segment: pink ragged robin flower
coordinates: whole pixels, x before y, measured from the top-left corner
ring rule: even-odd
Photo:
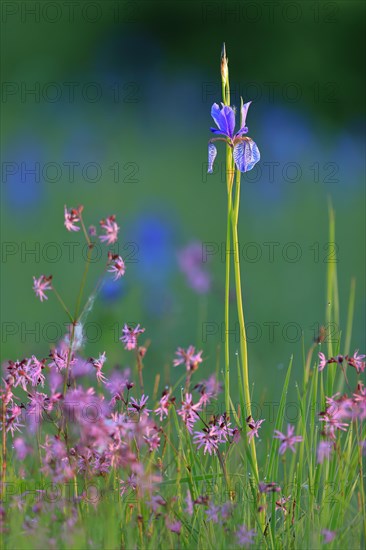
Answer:
[[[265,420],[263,419],[255,421],[254,421],[252,417],[251,416],[246,419],[247,425],[248,426],[250,430],[247,434],[248,435],[249,443],[250,443],[254,436],[258,438],[259,437],[258,432],[259,429],[261,425]]]
[[[146,433],[143,437],[143,438],[148,445],[149,447],[149,451],[152,452],[157,449],[158,449],[160,445],[160,441],[159,432],[156,426],[151,426],[153,427],[147,427],[146,429]]]
[[[185,364],[187,372],[192,372],[198,369],[198,365],[203,361],[201,356],[203,352],[198,350],[197,354],[194,346],[190,345],[187,350],[179,347],[176,352],[177,358],[173,362],[174,367],[178,366],[182,364]]]
[[[195,385],[194,389],[200,392],[201,396],[200,401],[203,406],[208,404],[212,399],[216,398],[218,394],[222,391],[222,386],[221,382],[217,381],[215,374],[212,374],[208,379],[201,382]]]
[[[220,505],[216,505],[212,502],[209,503],[208,508],[205,513],[208,521],[212,521],[213,523],[222,525],[230,516],[232,512],[233,505],[230,501]]]
[[[146,408],[146,405],[149,397],[144,395],[143,394],[139,401],[137,400],[132,397],[131,396],[130,405],[127,410],[131,413],[137,413],[140,415],[145,416],[149,416],[150,410]]]
[[[355,407],[357,407],[358,417],[361,421],[366,419],[366,388],[363,384],[362,382],[358,382],[357,389],[355,393],[353,393],[353,397],[352,401],[353,401]]]
[[[157,514],[159,511],[160,507],[165,507],[167,506],[167,502],[164,498],[159,495],[153,495],[150,502],[148,502],[149,505],[154,513]]]
[[[323,463],[325,459],[328,460],[330,459],[333,450],[334,444],[328,441],[320,441],[317,448],[317,462],[321,464]]]
[[[135,473],[132,473],[127,479],[126,481],[121,479],[120,482],[120,495],[123,496],[128,489],[129,489],[135,492],[137,487],[137,482],[136,484],[137,477]]]
[[[326,358],[324,354],[325,353],[319,352],[318,354],[319,360],[320,358],[318,369],[319,371],[323,371],[327,364],[336,363],[342,363],[343,359],[343,357],[339,356],[335,359],[336,358],[332,357],[329,359]]]
[[[155,414],[159,415],[161,421],[166,417],[168,416],[168,412],[169,406],[172,402],[170,399],[170,393],[168,393],[163,395],[159,402],[159,407],[154,410]]]
[[[71,232],[72,231],[76,232],[80,230],[80,229],[81,228],[74,224],[79,223],[83,207],[84,206],[80,206],[76,209],[73,208],[69,210],[67,208],[65,204],[64,209],[64,224],[67,230]]]
[[[14,383],[14,376],[11,374],[9,374],[6,379],[7,380],[3,380],[4,383],[4,387],[0,387],[0,399],[4,404],[6,406],[13,403],[13,401],[14,395],[12,390]]]
[[[217,431],[217,426],[210,426],[212,427],[202,429],[204,431],[196,431],[194,434],[193,441],[197,446],[198,450],[199,449],[204,446],[204,455],[207,451],[211,455],[217,452],[218,448],[219,438]]]
[[[243,526],[240,526],[236,532],[236,538],[239,545],[243,546],[250,545],[254,543],[254,539],[256,535],[256,531],[254,529],[248,530],[246,526],[242,525]]]
[[[27,390],[27,385],[37,386],[38,385],[44,386],[45,378],[42,372],[45,366],[45,360],[39,361],[34,355],[29,359],[26,358],[20,361],[14,362],[10,360],[7,369],[13,378],[14,387],[21,386],[25,392]]]
[[[324,422],[324,435],[331,438],[331,439],[335,439],[335,431],[338,430],[347,431],[348,425],[347,423],[342,422],[343,416],[342,409],[326,409],[326,411],[319,413],[321,423]]]
[[[302,436],[295,436],[294,433],[295,427],[289,424],[287,428],[287,433],[286,435],[279,431],[280,430],[275,430],[274,433],[275,434],[273,437],[278,439],[282,442],[279,448],[279,452],[281,455],[284,454],[287,449],[289,449],[293,452],[296,452],[294,444],[303,440]]]
[[[263,483],[265,482],[260,482],[258,486],[259,492],[262,493],[270,493],[281,492],[281,489],[279,485],[275,482],[271,482]]]
[[[129,327],[126,323],[122,331],[122,335],[120,339],[124,345],[125,349],[130,351],[136,348],[137,344],[137,339],[139,335],[145,332],[145,328],[141,328],[139,323],[135,328]]]
[[[325,367],[328,363],[328,361],[325,356],[324,353],[320,352],[318,354],[320,360],[318,370],[320,371],[324,370]]]
[[[27,408],[27,417],[31,431],[35,432],[40,425],[43,419],[44,412],[51,411],[53,407],[53,403],[51,403],[49,398],[47,394],[35,391],[37,392],[32,393],[28,393],[29,401]]]
[[[148,493],[151,499],[151,493],[162,480],[161,476],[145,472],[143,469],[141,462],[140,464],[135,465],[136,473],[132,473],[126,482],[121,480],[121,497],[128,487],[141,494]]]
[[[26,442],[22,437],[18,437],[14,440],[13,445],[14,449],[18,460],[23,461],[28,456],[26,455],[32,454],[33,450]]]
[[[114,275],[114,281],[115,281],[122,277],[125,273],[125,264],[121,256],[112,254],[110,251],[108,254],[108,259],[110,264],[109,267],[108,272],[113,273]]]
[[[189,489],[187,489],[187,492],[185,500],[186,506],[186,510],[185,510],[189,516],[192,516],[194,511],[192,498],[191,493]]]
[[[7,414],[5,425],[6,427],[6,432],[10,431],[13,437],[15,431],[22,431],[19,429],[25,426],[21,423],[22,409],[20,406],[13,404],[11,408],[8,409]]]
[[[291,495],[287,497],[282,497],[278,500],[277,500],[275,504],[275,508],[276,510],[280,510],[285,514],[283,515],[287,515],[288,512],[286,506],[285,506],[287,502],[291,500]]]
[[[196,423],[199,418],[197,412],[201,410],[201,406],[200,402],[193,404],[193,399],[191,394],[186,393],[185,398],[182,402],[182,408],[178,411],[178,415],[182,417],[183,421],[186,425],[189,432],[192,433],[194,424]]]
[[[90,358],[89,360],[92,364],[96,370],[96,377],[99,382],[106,383],[107,379],[102,372],[102,369],[104,364],[106,360],[106,354],[104,351],[103,353],[99,355],[97,359]]]
[[[105,231],[105,235],[102,235],[98,238],[104,243],[110,245],[116,242],[118,238],[118,234],[119,228],[115,220],[115,216],[111,215],[105,219],[101,219],[100,224],[101,228]]]
[[[52,286],[51,283],[52,279],[52,275],[48,276],[42,275],[37,279],[33,275],[33,282],[34,280],[33,289],[36,295],[40,300],[42,302],[44,301],[42,300],[47,300],[48,298],[45,293],[45,291],[52,290]]]
[[[117,401],[124,401],[124,394],[125,390],[129,391],[134,385],[130,380],[130,371],[131,370],[127,369],[121,372],[115,369],[111,374],[107,383],[106,382],[106,387],[112,397],[110,404],[114,407]]]
[[[179,535],[181,534],[181,529],[182,525],[180,521],[172,521],[168,518],[166,518],[166,525],[167,529],[176,534]]]
[[[208,521],[210,521],[214,523],[219,523],[220,519],[221,506],[216,505],[212,503],[210,503],[207,510],[205,512]]]
[[[329,543],[333,541],[336,537],[336,533],[337,532],[326,529],[324,529],[320,532],[323,536],[323,543]]]
[[[208,261],[203,256],[204,247],[203,243],[197,242],[193,242],[189,244],[178,253],[178,259],[179,267],[186,277],[187,282],[190,287],[199,294],[205,294],[210,290],[211,284],[211,277],[207,270],[204,267],[204,261]]]
[[[210,422],[210,424],[216,427],[216,433],[218,437],[218,442],[221,443],[229,440],[229,438],[233,436],[233,430],[234,429],[230,428],[231,424],[228,417],[226,413],[225,413],[219,417],[214,417],[213,421]]]
[[[353,398],[350,398],[345,394],[341,396],[338,393],[331,397],[326,397],[326,401],[327,405],[325,412],[331,416],[335,417],[339,420],[344,419],[351,419],[353,420],[357,418],[363,420],[365,413],[365,397],[362,404],[362,398],[357,400],[357,394],[353,394]]]
[[[71,367],[75,365],[75,359],[74,354],[69,355],[69,351],[66,346],[61,345],[58,349],[52,349],[49,355],[52,360],[49,365],[50,368],[56,367],[60,371],[67,368],[67,366]]]
[[[345,358],[350,366],[354,367],[356,369],[357,373],[361,373],[364,372],[365,368],[365,361],[362,360],[366,357],[365,355],[359,355],[358,352],[360,350],[356,350],[353,356],[352,357],[346,356]]]

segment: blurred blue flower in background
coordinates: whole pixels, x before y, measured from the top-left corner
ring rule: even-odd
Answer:
[[[149,211],[143,210],[126,228],[126,238],[129,243],[133,243],[136,247],[136,263],[126,261],[126,273],[134,280],[138,279],[141,292],[142,305],[151,317],[161,317],[171,310],[174,299],[169,284],[174,273],[177,269],[175,244],[178,231],[176,223],[164,212],[162,206],[156,207],[150,206]],[[166,206],[165,211],[170,210]]]
[[[318,151],[316,132],[310,118],[307,118],[296,109],[290,109],[280,106],[273,106],[262,111],[262,115],[259,130],[256,129],[256,135],[261,135],[262,147],[266,147],[266,154],[265,158],[281,162],[298,161],[307,156],[311,150]],[[255,127],[255,119],[251,125]]]
[[[137,250],[137,262],[126,265],[128,271],[129,265],[134,267],[134,275],[141,281],[148,285],[165,285],[167,281],[176,267],[175,256],[175,241],[177,230],[176,225],[161,211],[154,211],[152,207],[149,212],[141,212],[126,230],[127,237],[128,242],[135,243]]]
[[[255,118],[251,123],[251,131],[256,135],[262,154],[262,161],[256,165],[250,174],[246,174],[245,179],[247,183],[246,192],[253,200],[258,201],[258,195],[267,202],[269,207],[272,208],[274,199],[283,201],[285,197],[290,198],[290,188],[299,189],[299,185],[307,186],[312,175],[310,166],[321,158],[324,153],[319,136],[316,131],[315,123],[295,109],[290,109],[284,106],[271,106],[263,109],[258,114],[258,123]],[[260,111],[260,105],[256,108]]]
[[[175,302],[175,298],[172,290],[168,287],[156,284],[152,284],[144,287],[142,294],[143,304],[146,311],[152,318],[160,318],[169,316],[173,310]]]
[[[97,125],[94,126],[86,120],[75,120],[74,118],[72,128],[69,125],[64,127],[65,135],[64,149],[60,151],[63,157],[62,162],[78,162],[79,164],[75,169],[75,173],[79,178],[83,168],[86,170],[85,165],[88,163],[99,163],[100,166],[103,162],[105,153],[105,143],[101,140],[97,132]],[[97,171],[90,170],[85,173],[90,181],[97,177]]]
[[[101,288],[100,293],[101,298],[104,302],[108,303],[112,303],[118,300],[124,296],[127,291],[127,285],[124,279],[119,279],[115,282],[110,276],[106,276]]]
[[[17,137],[14,143],[9,145],[8,149],[4,150],[3,157],[2,180],[3,184],[4,196],[9,208],[15,211],[22,209],[22,216],[28,213],[32,215],[37,214],[42,205],[45,190],[44,181],[42,173],[45,162],[45,150],[41,141],[33,134],[31,135],[24,134]],[[18,222],[22,218],[18,218]]]

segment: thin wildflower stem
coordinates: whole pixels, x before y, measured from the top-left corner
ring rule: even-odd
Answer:
[[[68,354],[67,359],[66,372],[64,382],[63,390],[64,396],[66,393],[66,389],[69,384],[70,386],[70,366],[74,341],[75,335],[75,330],[76,322],[72,322],[71,334],[69,344]],[[67,429],[65,426],[65,430]],[[66,435],[66,430],[65,433]]]
[[[107,264],[104,269],[103,273],[102,274],[99,278],[93,290],[85,304],[81,312],[78,316],[78,319],[81,319],[84,315],[84,314],[87,309],[92,299],[93,302],[99,290],[103,283],[105,274],[108,266],[108,264]]]
[[[84,222],[82,216],[81,211],[79,215],[80,217],[80,221],[83,232],[88,245],[89,248],[92,244],[88,234],[86,230]]]
[[[1,489],[0,493],[2,499],[3,497],[3,493],[5,489],[6,477],[7,460],[6,437],[6,402],[5,398],[6,394],[6,387],[2,396],[2,419],[1,417],[2,425],[2,451],[1,456],[2,454],[1,483]]]
[[[137,370],[140,388],[142,394],[144,393],[144,389],[143,376],[142,372],[143,366],[140,353],[138,347],[136,347],[136,360]]]
[[[65,304],[59,293],[57,291],[53,285],[52,284],[52,289],[57,299],[65,312],[69,318],[71,322],[74,322],[74,319],[69,310]]]
[[[75,322],[78,318],[81,302],[89,269],[90,265],[91,256],[91,252],[93,248],[94,245],[89,241],[87,257],[84,269],[84,271],[80,287],[76,305],[75,312],[75,317],[74,315],[75,320]]]

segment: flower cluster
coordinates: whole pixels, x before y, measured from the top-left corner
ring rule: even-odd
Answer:
[[[66,204],[64,207],[64,225],[69,232],[75,232],[80,231],[80,226],[76,224],[80,223],[87,241],[87,245],[91,250],[96,244],[90,240],[90,237],[97,236],[97,232],[95,226],[90,226],[88,233],[86,231],[82,215],[84,208],[82,205],[77,208],[67,209]],[[111,215],[105,219],[102,219],[99,224],[104,233],[99,236],[100,241],[108,245],[114,244],[118,238],[119,226],[117,225],[115,216]],[[52,284],[53,275],[47,276],[43,274],[39,277],[33,277],[33,290],[41,302],[48,299],[45,291],[55,290]],[[114,275],[115,282],[125,274],[125,264],[121,256],[108,251],[108,258],[107,263],[108,271]],[[57,293],[55,294],[65,309],[65,306]]]
[[[345,362],[350,366],[356,369],[357,373],[362,373],[365,369],[365,361],[362,360],[366,357],[365,355],[359,355],[358,350],[356,350],[352,356],[344,355],[346,356],[340,355],[327,359],[325,355],[320,351],[318,355],[320,360],[318,369],[321,371],[329,364],[336,363],[341,365]]]
[[[219,444],[230,442],[229,443],[237,442],[239,438],[239,430],[236,428],[231,428],[231,423],[226,413],[220,416],[216,416],[206,424],[201,431],[194,431],[193,441],[197,444],[198,449],[202,448],[205,455],[207,451],[211,455],[217,452]]]
[[[326,459],[330,459],[336,443],[336,435],[338,431],[347,431],[350,421],[364,421],[366,417],[366,389],[363,383],[359,382],[356,390],[351,397],[337,393],[331,397],[326,397],[326,406],[325,410],[319,413],[319,419],[323,424],[322,436],[326,439],[319,442],[317,452],[317,459],[320,464]]]

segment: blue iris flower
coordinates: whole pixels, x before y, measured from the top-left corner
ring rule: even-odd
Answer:
[[[241,108],[241,125],[239,130],[235,134],[235,112],[232,107],[222,104],[221,109],[217,103],[212,104],[211,115],[215,122],[218,128],[211,128],[211,132],[218,135],[225,136],[221,138],[214,138],[209,141],[208,148],[208,173],[212,173],[214,161],[218,152],[213,142],[216,141],[223,141],[233,148],[233,156],[236,167],[241,172],[246,172],[252,169],[256,163],[260,160],[260,153],[258,147],[252,139],[244,136],[248,131],[246,124],[246,117],[251,102],[242,103]]]

